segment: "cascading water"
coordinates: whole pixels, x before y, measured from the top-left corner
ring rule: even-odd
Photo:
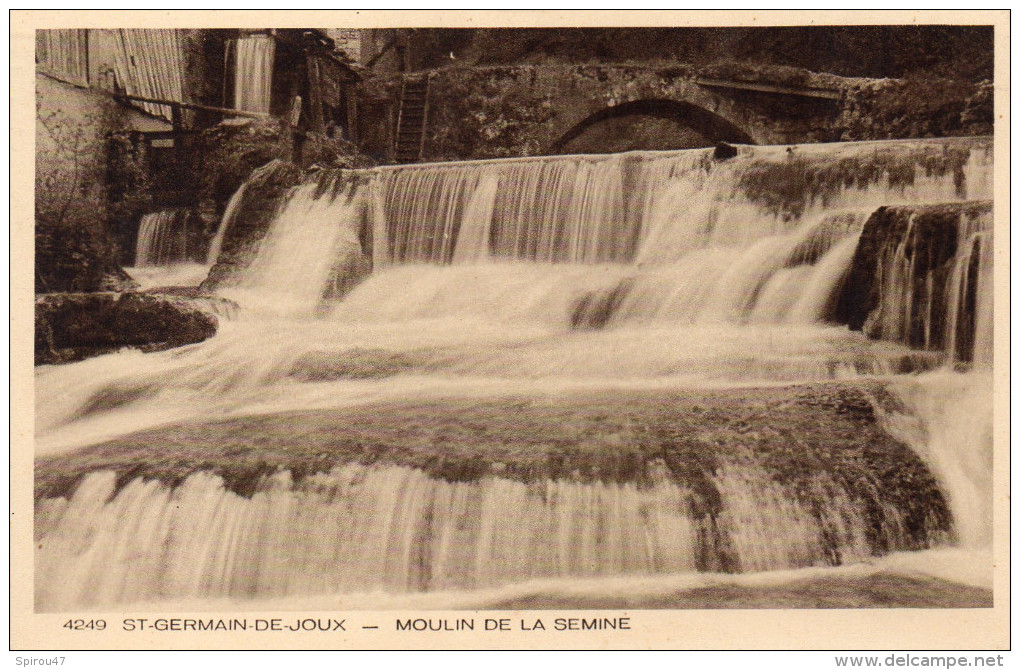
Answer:
[[[944,352],[951,361],[988,367],[991,362],[991,319],[992,223],[990,202],[882,207],[874,213],[859,245],[848,281],[854,290],[846,294],[839,308],[850,324],[857,325],[870,335],[924,349]],[[856,301],[856,307],[849,306],[848,301]]]
[[[953,359],[967,358],[968,353],[977,366],[990,369],[992,364],[993,340],[992,336],[993,318],[992,302],[993,270],[993,230],[990,212],[982,212],[960,217],[957,239],[958,249],[954,257],[947,306],[947,343],[946,350]]]
[[[326,295],[329,282],[338,283],[337,266],[348,268],[364,257],[359,234],[368,215],[368,202],[358,191],[359,180],[348,181],[343,174],[324,174],[319,179],[300,186],[290,194],[261,243],[258,254],[240,282],[225,294],[251,307],[257,300],[262,310],[277,311],[299,315],[311,315]]]
[[[169,286],[196,286],[208,275],[209,265],[194,261],[198,251],[196,240],[199,232],[195,230],[191,210],[187,208],[174,208],[144,215],[139,224],[134,267],[124,268],[143,290]]]
[[[189,251],[188,209],[169,209],[144,215],[139,224],[134,267],[163,266],[188,261]]]
[[[265,114],[269,115],[270,107],[273,68],[275,53],[275,41],[271,36],[255,34],[237,39],[235,43],[234,109]]]
[[[641,483],[581,483],[560,479],[525,483],[493,475],[474,482],[448,482],[407,467],[346,465],[295,484],[287,472],[268,477],[249,498],[225,490],[221,478],[199,472],[172,490],[156,482],[137,479],[116,494],[113,472],[89,475],[71,500],[46,501],[38,510],[39,534],[46,539],[36,567],[44,576],[39,597],[57,608],[125,601],[153,601],[168,593],[180,598],[276,596],[365,590],[430,591],[497,586],[529,578],[691,572],[703,568],[756,571],[834,563],[833,550],[846,562],[868,557],[873,550],[868,510],[823,476],[815,482],[831,506],[818,516],[777,484],[762,480],[736,462],[723,466],[713,478],[729,509],[709,523],[691,507],[692,489],[677,482],[662,462],[652,462],[648,481]],[[881,517],[891,547],[912,548],[900,510],[891,510]],[[82,551],[82,530],[87,527],[93,546],[75,565],[77,591],[55,578],[67,574],[66,556]],[[268,547],[289,547],[288,553],[272,556]],[[781,535],[769,532],[777,524],[785,530]]]
[[[240,186],[229,200],[216,232],[210,244],[206,257],[206,264],[211,266],[216,263],[222,249],[224,238],[227,232],[233,224],[238,212],[238,210],[245,197],[245,192],[248,187],[248,182]]]
[[[895,552],[982,541],[972,522],[986,496],[984,456],[955,468],[960,430],[936,409],[947,397],[930,390],[950,371],[903,378],[893,373],[932,369],[947,357],[989,364],[991,236],[987,218],[961,217],[951,258],[926,280],[905,264],[914,229],[869,255],[882,274],[873,323],[888,317],[890,271],[914,273],[901,286],[943,282],[931,319],[950,314],[949,338],[938,348],[887,333],[889,341],[874,340],[835,324],[881,207],[966,202],[990,198],[991,144],[983,139],[742,148],[737,158],[716,162],[708,150],[403,166],[362,173],[322,173],[288,193],[250,265],[220,290],[244,308],[206,344],[157,354],[124,353],[40,371],[37,376],[37,608],[52,610],[133,601],[287,598],[312,595],[490,589],[541,579],[761,571],[852,564]]]

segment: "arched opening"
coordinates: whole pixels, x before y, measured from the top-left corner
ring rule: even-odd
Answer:
[[[744,144],[754,144],[752,138],[740,128],[722,117],[694,104],[666,99],[649,99],[624,103],[603,109],[589,116],[574,126],[552,145],[549,154],[574,153],[605,153],[643,149],[678,149],[711,146],[721,141]]]

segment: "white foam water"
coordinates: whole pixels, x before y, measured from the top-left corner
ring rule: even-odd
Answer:
[[[167,593],[180,598],[269,597],[367,591],[443,591],[486,588],[538,579],[696,572],[705,552],[725,531],[734,563],[730,571],[757,572],[828,564],[834,533],[846,564],[869,558],[866,515],[829,480],[826,511],[819,518],[780,486],[736,463],[722,466],[713,476],[727,507],[710,525],[691,513],[689,492],[669,476],[662,462],[652,464],[652,480],[643,484],[541,480],[528,484],[493,475],[473,482],[448,482],[407,467],[349,465],[294,483],[287,472],[270,477],[249,499],[225,490],[220,478],[199,471],[173,489],[138,478],[116,493],[113,472],[88,475],[70,499],[44,500],[37,509],[37,602],[45,609],[100,606],[121,602],[157,600]],[[887,520],[891,529],[903,525],[895,515]],[[892,548],[904,546],[890,536]]]
[[[124,268],[125,272],[138,283],[138,290],[147,290],[170,287],[198,287],[207,276],[211,266],[197,263],[177,263],[169,266],[156,266],[128,267]]]
[[[239,38],[234,43],[235,72],[234,87],[234,109],[269,115],[270,110],[271,94],[276,40],[270,35],[252,34]]]

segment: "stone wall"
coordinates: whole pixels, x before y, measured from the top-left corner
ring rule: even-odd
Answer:
[[[558,152],[564,136],[579,124],[607,109],[640,102],[632,111],[635,116],[656,116],[662,114],[662,101],[676,102],[675,117],[708,135],[711,142],[722,141],[766,144],[831,140],[833,109],[821,115],[813,104],[806,115],[804,102],[791,99],[747,99],[696,84],[696,78],[705,71],[686,66],[656,67],[620,65],[549,66],[455,67],[437,70],[430,75],[429,108],[424,150],[425,160],[449,160],[541,155]],[[374,118],[376,122],[361,130],[362,151],[374,155],[384,155],[390,147],[399,105],[400,79],[392,76],[363,82],[360,119]]]
[[[670,119],[702,136],[700,142],[683,137],[679,128],[675,138],[657,138],[650,146],[625,148],[687,148],[721,141],[762,144],[790,144],[836,141],[991,134],[991,84],[969,82],[876,80],[847,78],[790,67],[724,63],[709,65],[577,65],[555,64],[483,67],[451,66],[414,76],[430,76],[428,117],[424,142],[425,161],[458,160],[569,153],[571,132],[611,120],[619,126],[605,136],[619,136],[621,120]],[[391,160],[399,107],[400,76],[394,75],[367,79],[359,86],[360,150],[381,160]],[[776,88],[828,92],[829,98],[777,92]],[[622,147],[588,141],[583,151],[614,151]],[[738,89],[718,82],[742,84]]]

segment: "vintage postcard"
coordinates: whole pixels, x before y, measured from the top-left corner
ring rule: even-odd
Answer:
[[[992,650],[1009,649],[1009,323],[1009,12],[162,12],[25,11],[12,13],[12,302],[11,641],[12,649],[653,649]]]

